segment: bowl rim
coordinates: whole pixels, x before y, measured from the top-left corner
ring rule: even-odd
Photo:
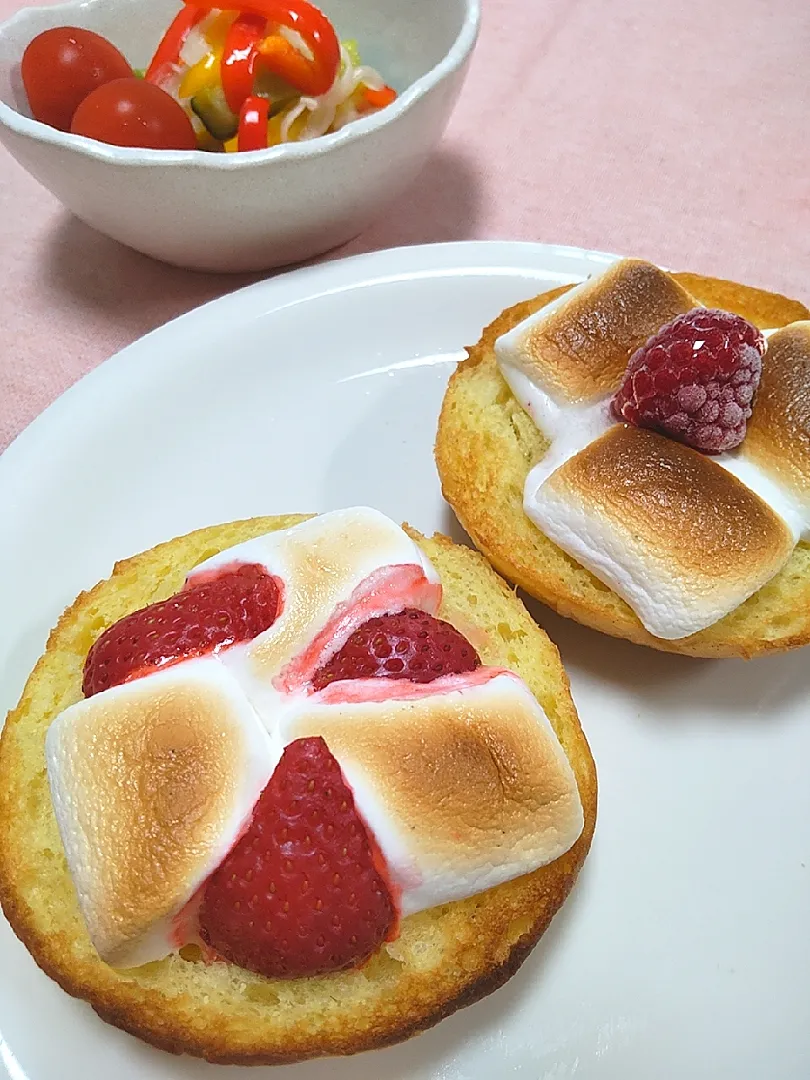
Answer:
[[[63,148],[105,162],[138,166],[182,166],[196,168],[232,169],[279,160],[293,160],[318,157],[387,126],[406,113],[444,79],[461,67],[471,54],[480,30],[482,0],[463,0],[465,10],[461,27],[451,47],[436,65],[409,85],[392,104],[369,116],[358,119],[333,133],[302,142],[288,143],[265,149],[234,154],[216,154],[198,150],[182,151],[112,146],[86,137],[59,130],[23,115],[0,99],[0,125],[24,137]],[[83,10],[112,2],[109,0],[68,0],[62,3],[26,6],[0,24],[0,37],[27,20],[32,13]]]

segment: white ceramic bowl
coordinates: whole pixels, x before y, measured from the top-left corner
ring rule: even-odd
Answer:
[[[415,178],[445,127],[461,87],[480,22],[480,0],[318,0],[341,37],[358,39],[363,60],[375,67],[401,94],[393,105],[328,136],[248,154],[214,154],[118,148],[61,132],[31,119],[19,74],[19,61],[28,42],[41,31],[58,25],[76,25],[99,32],[119,47],[134,67],[144,67],[178,6],[176,0],[75,0],[55,6],[25,8],[0,27],[0,139],[23,167],[83,221],[120,242],[163,261],[190,268],[214,271],[258,270],[283,265],[319,254],[357,235]]]

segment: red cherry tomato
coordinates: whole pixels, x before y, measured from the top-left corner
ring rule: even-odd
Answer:
[[[26,48],[21,63],[22,80],[34,118],[60,130],[69,131],[73,114],[85,97],[98,87],[113,80],[132,76],[132,69],[126,59],[116,47],[96,33],[76,27],[58,27],[43,32],[33,39]]]
[[[138,78],[126,78],[107,83],[94,91],[78,106],[71,127],[73,133],[114,145],[158,149],[193,150],[198,146],[190,120],[179,103],[161,88]]]

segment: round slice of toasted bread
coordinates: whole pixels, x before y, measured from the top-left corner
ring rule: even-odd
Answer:
[[[491,324],[451,377],[442,407],[434,451],[444,495],[475,544],[500,573],[557,612],[602,632],[665,651],[703,657],[750,657],[802,646],[810,642],[810,546],[800,542],[785,567],[762,589],[721,620],[696,634],[677,640],[661,640],[647,631],[627,603],[543,534],[522,511],[526,475],[545,453],[549,443],[518,403],[500,373],[493,350],[496,339],[572,286],[563,286],[508,309]],[[702,304],[738,313],[763,329],[779,327],[810,316],[804,305],[779,295],[725,281],[688,273],[672,275]]]
[[[0,901],[6,916],[41,968],[71,994],[87,1000],[103,1019],[169,1052],[194,1054],[221,1063],[278,1064],[329,1054],[349,1054],[387,1045],[413,1035],[498,988],[517,970],[569,893],[590,846],[596,815],[596,774],[556,648],[531,619],[522,604],[479,554],[437,535],[430,540],[409,529],[440,574],[445,594],[439,616],[459,626],[485,631],[478,648],[484,663],[510,668],[525,680],[546,712],[575,771],[585,815],[585,829],[574,847],[552,864],[466,900],[425,911],[403,920],[400,937],[382,947],[363,969],[292,981],[267,979],[226,963],[204,964],[193,948],[129,972],[118,972],[101,961],[90,942],[78,908],[52,808],[45,768],[44,741],[48,725],[60,711],[81,697],[82,666],[90,646],[102,630],[130,612],[175,593],[192,567],[223,549],[260,534],[294,525],[304,517],[257,518],[200,530],[117,564],[111,577],[77,599],[60,620],[0,738]]]

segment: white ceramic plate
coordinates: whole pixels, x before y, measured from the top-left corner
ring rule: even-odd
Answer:
[[[530,959],[507,987],[417,1039],[388,1051],[253,1073],[279,1080],[559,1080],[805,1080],[810,1074],[810,828],[808,652],[745,663],[671,657],[604,638],[537,609],[537,616],[561,647],[601,777],[600,821],[593,849],[574,894]],[[581,279],[611,257],[569,248],[503,243],[474,243],[396,250],[298,271],[223,298],[147,336],[95,371],[48,409],[0,459],[0,598],[0,710],[12,705],[59,612],[77,593],[108,573],[114,560],[198,526],[252,514],[323,510],[364,502],[425,529],[455,530],[440,493],[431,453],[443,385],[462,350],[503,307],[559,283]],[[245,1077],[245,1072],[161,1054],[105,1024],[42,975],[0,918],[0,1051],[11,1080],[166,1080]]]

